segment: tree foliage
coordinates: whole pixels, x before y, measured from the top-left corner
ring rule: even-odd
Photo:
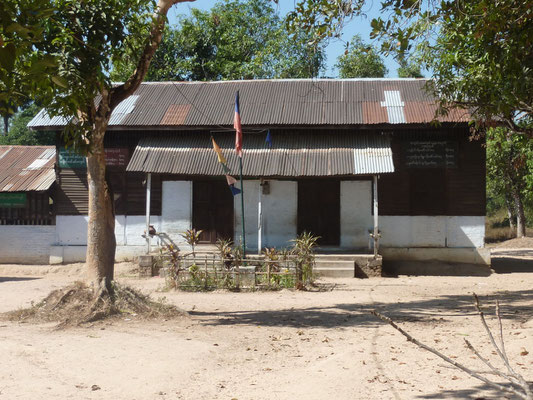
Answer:
[[[526,218],[526,207],[533,203],[533,142],[523,135],[513,135],[511,131],[502,127],[488,129],[487,134],[487,186],[488,196],[501,199],[501,203],[508,208],[511,219],[517,218],[517,237],[525,236]]]
[[[55,132],[53,131],[41,132],[29,129],[27,125],[32,118],[39,112],[41,108],[35,104],[32,104],[19,110],[11,119],[8,133],[4,131],[4,135],[0,135],[0,145],[55,145]]]
[[[109,76],[113,62],[120,59],[125,50],[136,51],[138,55],[147,42],[153,20],[152,13],[155,7],[154,3],[146,0],[136,0],[125,2],[115,0],[80,2],[73,0],[56,0],[55,4],[56,10],[50,19],[44,22],[43,40],[35,45],[37,54],[54,54],[57,62],[57,76],[52,76],[49,85],[35,94],[37,100],[46,105],[47,111],[52,115],[61,115],[73,122],[65,132],[65,139],[68,145],[84,152],[88,151],[92,143],[92,133],[95,120],[103,117],[112,110],[105,111],[99,106],[95,106],[94,99],[105,94],[111,97],[125,88],[113,86]],[[109,105],[114,107],[119,103]]]
[[[23,34],[26,21],[26,12],[20,6],[20,0],[6,0],[1,4],[9,10],[7,28],[2,25],[0,49],[3,70],[0,79],[4,88],[11,84],[7,70],[19,72],[21,83],[38,102],[44,105],[50,116],[63,116],[69,123],[63,134],[67,146],[87,155],[87,172],[89,192],[89,215],[86,265],[89,279],[99,288],[97,298],[103,293],[111,293],[113,289],[115,243],[112,194],[106,179],[106,166],[104,150],[104,137],[113,109],[124,100],[134,93],[146,75],[151,60],[160,42],[168,11],[173,5],[191,0],[158,0],[157,4],[149,0],[89,0],[82,2],[74,0],[35,0],[44,4],[40,18],[32,19],[27,24],[36,34]],[[122,84],[113,84],[110,75],[112,65],[117,64],[125,54],[134,55],[135,68]],[[12,91],[6,90],[8,100],[18,101]],[[5,50],[15,44],[20,45],[20,51]],[[33,8],[31,2],[24,4],[31,16]],[[16,33],[11,34],[9,26],[16,25]],[[31,79],[31,71],[37,71],[37,79]],[[43,73],[42,66],[50,70]],[[47,18],[41,17],[47,12]]]
[[[5,0],[0,3],[0,114],[4,120],[4,134],[8,130],[9,118],[15,114],[19,108],[28,104],[31,100],[31,94],[45,86],[48,79],[54,75],[55,55],[51,54],[43,54],[32,51],[34,45],[40,43],[43,39],[43,33],[44,29],[43,22],[53,14],[53,8],[49,0]]]
[[[195,81],[208,80],[269,78],[305,78],[317,76],[323,69],[324,59],[324,47],[320,44],[310,44],[310,36],[302,33],[292,37],[287,33],[284,22],[272,6],[269,0],[224,0],[216,3],[211,10],[205,11],[192,8],[190,16],[181,16],[178,24],[175,28],[167,27],[161,45],[156,53],[146,78],[153,81],[172,80],[191,80]],[[116,62],[112,78],[119,81],[130,73],[134,65],[129,57],[124,57]]]
[[[494,120],[505,121],[512,131],[533,137],[530,124],[517,124],[519,119],[533,119],[533,6],[529,0],[484,0],[474,1],[452,0],[445,1],[429,0],[381,0],[381,17],[372,20],[372,37],[381,39],[383,52],[392,53],[399,57],[416,54],[425,68],[433,72],[436,93],[441,100],[443,114],[452,107],[462,107],[468,109],[477,123],[482,125]],[[295,31],[301,30],[312,33],[318,40],[338,36],[347,19],[363,15],[365,0],[331,0],[303,1],[297,3],[295,10],[289,17],[291,27]]]
[[[420,63],[415,60],[406,60],[405,58],[401,58],[397,61],[399,61],[399,67],[397,73],[399,78],[423,78],[424,76],[421,71]]]
[[[525,120],[533,118],[533,8],[530,2],[511,0],[464,2],[443,8],[445,17],[435,45],[429,46],[420,42],[417,48],[434,71],[434,77],[438,93],[446,102],[445,106],[453,105],[469,109],[480,123],[484,123],[495,118],[506,122],[511,131],[527,133],[533,139],[533,131],[530,125],[517,123],[520,119]]]
[[[345,54],[338,57],[336,67],[339,71],[340,78],[384,78],[388,71],[383,60],[374,47],[364,43],[359,35],[355,35],[348,44]]]

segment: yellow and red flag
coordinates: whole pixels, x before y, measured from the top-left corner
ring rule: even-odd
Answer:
[[[224,156],[221,149],[215,141],[213,137],[211,137],[214,151],[217,153],[218,161],[222,164],[227,164],[227,161]]]
[[[243,137],[241,123],[239,101],[239,91],[236,92],[235,103],[234,128],[236,130],[235,149],[237,155],[242,158]]]

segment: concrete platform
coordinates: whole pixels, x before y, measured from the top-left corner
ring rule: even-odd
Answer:
[[[363,278],[380,277],[382,274],[382,257],[378,255],[376,258],[372,255],[366,254],[317,254],[315,259],[316,263],[315,271],[318,275],[326,277],[350,277]]]

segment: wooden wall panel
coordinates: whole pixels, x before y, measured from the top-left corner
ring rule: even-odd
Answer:
[[[116,167],[108,169],[108,177],[115,202],[115,215],[145,215],[146,199],[145,174],[141,173],[128,173],[121,169]],[[61,169],[58,174],[58,187],[56,193],[56,205],[57,215],[88,215],[88,190],[86,169]],[[152,175],[151,215],[161,215],[161,207],[162,187],[160,178],[156,175]]]
[[[86,215],[88,212],[88,195],[87,172],[85,169],[71,169],[63,168],[58,171],[57,176],[56,203],[56,215]]]
[[[484,141],[470,141],[468,129],[431,132],[409,131],[393,136],[392,147],[394,158],[395,170],[394,174],[383,174],[379,181],[379,211],[381,215],[446,215],[481,216],[485,215],[486,196],[485,191],[485,182],[486,166]],[[405,142],[411,140],[450,140],[457,143],[457,167],[443,168],[407,168],[405,164]]]

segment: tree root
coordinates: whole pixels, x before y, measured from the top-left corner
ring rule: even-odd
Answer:
[[[67,287],[53,291],[45,299],[29,308],[12,311],[4,314],[4,318],[13,321],[38,323],[47,322],[58,322],[57,328],[62,328],[73,326],[78,326],[106,319],[126,315],[140,319],[148,319],[171,318],[188,316],[188,313],[173,306],[159,301],[154,301],[147,296],[129,287],[120,285],[115,282],[110,282],[110,291],[103,280],[99,285],[89,286],[81,282],[76,282]]]

